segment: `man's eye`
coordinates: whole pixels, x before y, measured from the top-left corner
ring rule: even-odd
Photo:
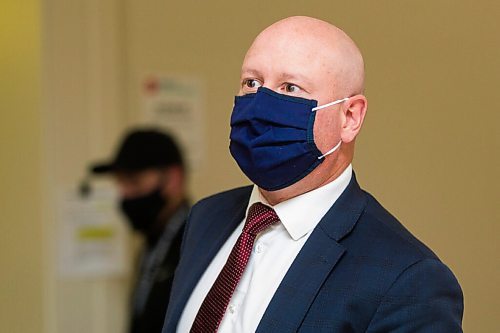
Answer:
[[[246,79],[243,83],[246,87],[254,89],[259,87],[263,85],[257,80],[253,79]]]
[[[296,93],[300,91],[301,89],[301,88],[294,84],[289,83],[285,83],[284,88],[287,93]]]

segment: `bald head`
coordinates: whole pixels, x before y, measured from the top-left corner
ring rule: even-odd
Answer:
[[[329,23],[314,18],[302,16],[294,16],[278,21],[267,28],[259,34],[248,51],[244,63],[244,71],[248,61],[257,56],[266,57],[270,67],[279,63],[305,71],[310,71],[310,75],[316,75],[313,80],[317,81],[321,78],[316,74],[321,73],[327,74],[324,81],[318,84],[329,84],[334,94],[340,96],[359,94],[364,91],[364,64],[362,56],[357,46],[345,32]],[[276,55],[270,58],[270,54]]]
[[[258,35],[247,52],[242,66],[239,95],[257,93],[259,87],[264,87],[281,94],[317,101],[317,105],[325,105],[338,100],[343,102],[321,110],[314,113],[313,137],[316,148],[323,154],[332,151],[333,146],[339,149],[327,156],[322,163],[303,178],[286,188],[274,191],[260,190],[270,204],[274,204],[317,188],[337,178],[349,165],[353,159],[355,139],[361,128],[367,107],[367,99],[363,96],[364,84],[364,64],[360,51],[350,37],[340,29],[326,22],[309,17],[297,16],[280,20],[267,28]]]

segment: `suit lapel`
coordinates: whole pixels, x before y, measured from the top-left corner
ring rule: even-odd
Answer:
[[[204,238],[210,240],[210,242],[200,242],[188,249],[183,254],[175,275],[174,286],[170,300],[163,332],[174,332],[183,310],[192,292],[200,278],[219,250],[244,217],[251,189],[250,187],[248,193],[238,201],[235,208],[223,210],[225,215],[209,221],[210,225],[204,234]],[[200,220],[195,223],[199,224]]]
[[[279,329],[280,332],[296,332],[299,328],[321,287],[326,279],[346,250],[339,242],[344,237],[352,231],[366,204],[366,197],[359,187],[353,174],[350,184],[332,207],[322,219],[309,238],[289,269],[266,310],[257,329],[257,332],[267,332]]]
[[[345,251],[343,247],[329,238],[323,231],[316,229],[310,237],[290,268],[271,301],[257,329],[257,332],[268,332],[279,329],[279,332],[295,332],[300,325],[322,284],[339,259]]]

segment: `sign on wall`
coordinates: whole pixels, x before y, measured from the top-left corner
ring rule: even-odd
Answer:
[[[149,75],[143,80],[142,89],[142,120],[145,124],[155,126],[163,129],[174,135],[182,148],[187,159],[188,164],[191,168],[195,168],[201,164],[204,152],[203,131],[203,117],[202,86],[200,80],[192,77],[182,76],[156,75]]]
[[[109,185],[100,184],[92,187],[92,191],[85,195],[76,190],[68,190],[60,196],[59,203],[58,240],[59,274],[64,277],[108,277],[125,275],[129,269],[126,249],[126,228],[118,213],[116,205],[117,199],[116,192],[113,187]]]

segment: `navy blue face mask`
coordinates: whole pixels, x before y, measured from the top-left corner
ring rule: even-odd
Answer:
[[[318,166],[323,161],[324,157],[332,153],[340,147],[341,142],[329,151],[323,154],[317,147],[314,141],[313,129],[316,111],[349,100],[345,98],[317,107],[317,100],[312,100],[280,94],[261,86],[256,93],[235,97],[235,101],[231,119],[230,150],[231,154],[247,177],[258,186],[264,190],[273,191],[285,188],[302,179]]]

